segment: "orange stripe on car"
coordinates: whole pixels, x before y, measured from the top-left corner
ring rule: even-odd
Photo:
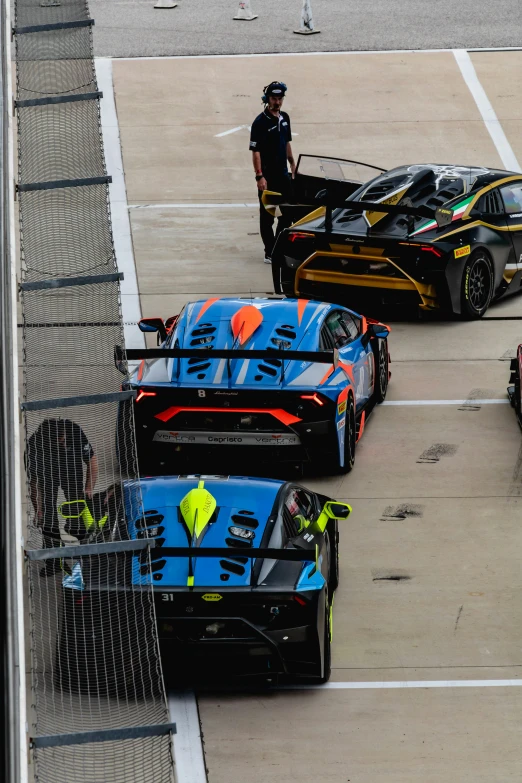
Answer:
[[[145,359],[142,359],[140,363],[137,375],[137,380],[140,381],[142,380],[145,364]]]
[[[318,385],[320,386],[324,383],[326,382],[326,381],[334,371],[335,369],[333,365],[327,370],[327,371],[321,380]]]
[[[196,324],[201,318],[206,311],[216,302],[220,300],[220,297],[215,297],[209,299],[205,301],[201,308],[195,321]]]
[[[353,385],[355,386],[354,374],[352,365],[341,361],[340,362],[339,360],[338,365],[345,373],[350,380]]]
[[[231,318],[231,324],[233,335],[235,340],[239,339],[239,344],[244,345],[254,333],[263,321],[263,315],[259,309],[252,305],[248,305],[239,309]]]
[[[358,437],[357,438],[357,442],[360,440],[364,431],[365,423],[366,413],[364,410],[361,415]]]
[[[307,305],[310,300],[300,299],[299,298],[298,301],[297,305],[298,309],[298,324],[300,327],[304,312],[305,310]]]

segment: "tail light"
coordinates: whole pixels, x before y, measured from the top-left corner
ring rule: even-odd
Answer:
[[[443,254],[439,249],[431,245],[419,245],[418,243],[408,242],[399,242],[398,244],[402,246],[406,246],[410,248],[417,248],[421,251],[431,253],[438,258],[442,258]]]
[[[325,402],[319,394],[315,393],[311,395],[301,395],[301,399],[306,400],[308,400],[314,402],[317,406],[321,407],[324,406]]]
[[[436,257],[440,258],[444,254],[440,251],[436,248],[432,246],[421,246],[421,251],[426,252],[433,253]]]
[[[305,232],[291,231],[288,235],[288,241],[293,242],[314,239],[315,235],[312,233]]]
[[[157,392],[147,392],[141,389],[140,389],[138,394],[135,400],[136,403],[139,403],[143,398],[148,397],[153,397],[157,396]]]

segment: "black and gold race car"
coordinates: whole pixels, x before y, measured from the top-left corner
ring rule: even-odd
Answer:
[[[281,197],[267,192],[262,199],[269,210],[279,209],[295,222],[280,234],[273,252],[272,265],[276,292],[304,298],[323,299],[360,307],[371,303],[412,305],[423,310],[441,309],[471,319],[481,318],[491,301],[519,290],[522,283],[522,174],[479,167],[428,164],[408,165],[385,171],[361,185],[358,173],[372,168],[355,162],[301,155],[295,181],[294,205],[281,204]]]

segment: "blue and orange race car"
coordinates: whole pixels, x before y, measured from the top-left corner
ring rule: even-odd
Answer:
[[[245,457],[245,448],[250,450],[249,472],[261,463],[309,463],[331,472],[349,473],[354,464],[356,443],[374,406],[385,399],[389,377],[388,327],[341,306],[303,299],[256,298],[214,298],[186,304],[181,313],[165,322],[159,318],[143,318],[139,325],[142,332],[158,332],[159,349],[127,350],[127,359],[142,359],[126,387],[135,390],[134,413],[140,470],[144,473],[179,473],[192,461],[200,465],[205,452],[221,466]],[[116,348],[116,365],[125,372],[123,352]]]
[[[187,475],[143,478],[140,482],[124,482],[119,492],[126,513],[116,512],[108,527],[120,522],[122,543],[109,544],[104,558],[81,556],[86,547],[65,548],[67,569],[62,581],[63,604],[55,669],[56,685],[66,690],[127,695],[141,686],[134,679],[132,656],[137,651],[146,658],[148,646],[154,643],[145,633],[150,626],[152,609],[148,599],[152,591],[165,674],[181,682],[206,679],[255,675],[271,680],[280,677],[320,684],[329,680],[334,597],[339,581],[339,522],[348,518],[352,507],[290,481],[215,475]]]

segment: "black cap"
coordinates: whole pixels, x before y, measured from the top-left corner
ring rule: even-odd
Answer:
[[[268,96],[272,95],[275,96],[279,96],[284,97],[287,90],[287,85],[281,82],[274,81],[264,88],[264,94]]]

